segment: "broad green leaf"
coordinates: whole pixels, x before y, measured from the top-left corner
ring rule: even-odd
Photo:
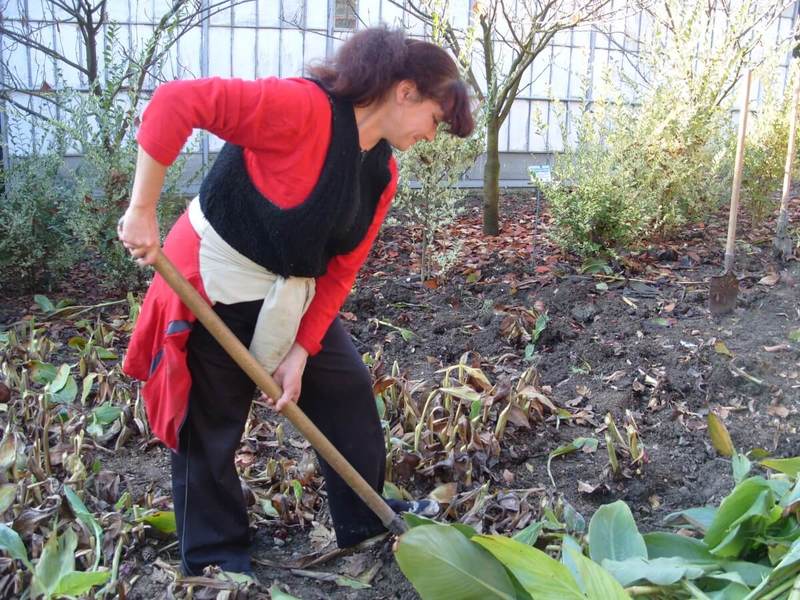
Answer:
[[[108,571],[94,571],[80,572],[72,571],[61,577],[54,590],[54,594],[58,596],[80,596],[88,593],[92,587],[106,583],[112,574]]]
[[[771,486],[762,477],[751,477],[737,485],[731,493],[722,501],[713,521],[705,535],[704,541],[715,555],[726,557],[736,557],[739,551],[747,541],[743,537],[738,539],[738,525],[743,517],[756,515],[760,511],[768,510],[769,501],[773,494]]]
[[[290,595],[280,590],[277,585],[273,583],[269,590],[271,600],[300,600],[299,598]]]
[[[37,293],[34,297],[34,301],[44,313],[51,313],[55,311],[56,307],[48,297]]]
[[[786,474],[793,478],[797,478],[800,471],[800,457],[792,457],[794,458],[772,459],[765,459],[759,462],[760,464],[766,467]]]
[[[0,485],[0,517],[9,508],[12,506],[16,497],[17,486],[11,483],[8,483]]]
[[[586,528],[586,523],[584,518],[572,505],[565,501],[563,509],[563,518],[568,530],[577,534],[582,534]]]
[[[113,422],[122,414],[122,410],[120,407],[111,405],[110,403],[106,402],[93,410],[91,414],[94,420],[101,425],[107,425]]]
[[[82,385],[82,390],[80,398],[80,403],[84,405],[92,389],[93,383],[98,374],[93,372],[88,374],[83,380]]]
[[[400,568],[424,600],[438,600],[444,598],[458,598],[462,600],[483,600],[496,599],[513,600],[515,596],[513,585],[502,565],[490,554],[451,527],[438,525],[416,527],[400,536],[396,558]]]
[[[378,414],[380,420],[384,420],[386,413],[386,407],[385,403],[381,394],[376,394],[375,398],[376,406]]]
[[[732,583],[720,590],[705,592],[708,600],[743,600],[748,597],[750,590],[747,586],[736,583]]]
[[[86,346],[88,342],[86,339],[80,336],[72,336],[67,342],[68,346],[79,351],[83,350]]]
[[[472,421],[477,418],[481,415],[483,405],[479,398],[471,402],[469,419]]]
[[[439,525],[435,520],[409,512],[402,515],[403,519],[409,527],[409,528],[413,528],[425,525]]]
[[[73,512],[78,519],[91,530],[94,535],[95,539],[94,553],[95,557],[93,570],[97,569],[100,562],[102,551],[102,535],[103,531],[100,525],[93,515],[89,511],[83,502],[71,488],[65,485],[64,488],[64,493]]]
[[[726,457],[730,457],[734,454],[735,450],[731,439],[728,430],[716,414],[709,412],[707,418],[708,429],[712,444],[719,454]]]
[[[593,561],[600,563],[605,559],[622,561],[631,558],[647,558],[647,550],[644,539],[639,532],[629,507],[623,501],[619,500],[614,503],[602,506],[596,511],[590,522],[588,534],[589,538],[589,554]]]
[[[689,526],[705,534],[715,517],[718,509],[715,507],[697,507],[675,512],[668,515],[664,520],[664,524],[672,526]]]
[[[715,353],[726,356],[730,358],[734,358],[734,354],[730,351],[724,342],[720,340],[715,342],[714,347]]]
[[[403,491],[400,487],[393,483],[389,481],[385,481],[383,488],[383,497],[388,499],[397,500],[404,500],[405,498]]]
[[[8,553],[11,558],[21,560],[29,569],[33,569],[29,561],[26,549],[18,533],[10,527],[0,522],[0,548]]]
[[[788,335],[788,339],[793,342],[800,342],[800,329],[798,329],[791,331]]]
[[[603,560],[602,567],[611,573],[622,586],[627,587],[637,582],[644,581],[661,586],[671,585],[684,578],[689,579],[695,579],[701,577],[704,572],[703,568],[691,564],[679,557],[646,559],[635,557],[623,561]]]
[[[667,532],[651,532],[643,535],[647,549],[648,559],[676,557],[682,558],[695,563],[703,562],[718,563],[719,559],[711,554],[706,544],[701,540]]]
[[[755,587],[761,583],[772,571],[771,567],[765,565],[744,561],[723,561],[722,568],[729,574],[735,574],[739,581],[750,587]]]
[[[487,550],[514,575],[524,589],[538,600],[560,600],[583,599],[583,594],[566,566],[560,563],[545,553],[535,548],[506,537],[498,535],[479,535],[472,539]],[[448,596],[454,598],[458,596]]]
[[[73,529],[68,529],[59,537],[54,530],[44,547],[34,570],[31,586],[34,591],[48,598],[54,594],[62,577],[74,570],[75,559],[74,555],[77,544],[77,536]]]
[[[462,523],[453,523],[449,525],[457,530],[468,539],[470,539],[477,535],[478,535],[477,531],[472,527],[466,524]]]
[[[34,382],[40,385],[44,385],[50,383],[55,379],[58,372],[57,368],[54,365],[36,360],[34,360],[27,363],[27,367]]]
[[[562,539],[561,557],[560,562],[566,566],[576,581],[582,593],[586,594],[586,587],[577,564],[573,557],[575,554],[579,555],[583,555],[583,548],[575,538],[570,535],[564,535]]]
[[[579,553],[570,549],[568,551],[576,563],[586,589],[586,595],[589,600],[631,600],[631,598],[625,591],[621,585],[615,580],[611,574],[604,570],[601,566]]]
[[[100,360],[115,360],[119,357],[116,353],[109,349],[101,347],[97,347],[95,351],[97,356]]]
[[[139,520],[146,523],[162,533],[169,534],[175,533],[177,528],[176,525],[175,515],[173,511],[155,511],[155,512],[144,515]]]
[[[512,536],[512,539],[524,544],[531,546],[534,546],[543,528],[543,523],[538,521],[530,524],[523,529]]]
[[[732,468],[735,485],[739,483],[745,479],[749,473],[752,467],[751,461],[744,455],[734,451],[732,458]]]
[[[65,363],[60,366],[55,379],[44,388],[50,401],[55,404],[67,404],[73,402],[78,392],[77,385],[70,372],[70,366]]]

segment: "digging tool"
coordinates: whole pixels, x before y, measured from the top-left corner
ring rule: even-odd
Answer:
[[[752,73],[749,69],[745,76],[734,168],[734,176],[732,188],[726,246],[724,257],[724,271],[722,275],[712,276],[710,286],[710,309],[713,315],[720,315],[730,312],[735,306],[738,293],[738,280],[733,270],[736,229],[743,167],[745,137],[749,107],[749,98]]]
[[[272,398],[278,398],[283,394],[279,386],[264,368],[230,330],[197,291],[184,277],[160,249],[153,266],[203,325],[262,391]],[[399,535],[407,531],[408,527],[402,519],[389,507],[383,499],[363,478],[295,403],[290,403],[280,411],[303,435],[327,462],[379,518],[384,526],[392,532]]]
[[[792,175],[792,168],[794,160],[797,127],[798,107],[800,100],[800,74],[794,88],[788,141],[780,209],[773,246],[774,254],[783,261],[787,260],[793,253],[793,241],[787,232],[788,218],[788,203],[791,189]]]

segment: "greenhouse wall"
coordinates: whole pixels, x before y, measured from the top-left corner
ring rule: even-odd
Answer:
[[[412,35],[427,36],[426,26],[389,0],[357,0],[355,15],[348,8],[353,0],[234,0],[234,5],[219,12],[181,37],[171,52],[162,72],[165,80],[213,76],[251,78],[271,76],[303,76],[308,62],[331,55],[352,30],[381,23],[402,27]],[[620,10],[617,17],[602,28],[590,27],[560,32],[530,67],[520,93],[500,133],[501,177],[507,186],[527,182],[527,165],[546,163],[572,139],[571,118],[593,99],[603,72],[623,73],[635,81],[638,77],[640,41],[648,25],[642,12]],[[77,27],[68,22],[44,0],[0,0],[3,21],[8,25],[24,19],[39,31],[40,41],[81,61]],[[0,35],[0,48],[6,68],[1,74],[5,82],[13,79],[34,90],[57,81],[53,60],[44,53],[14,44]],[[170,0],[108,0],[108,18],[118,24],[133,46],[152,32],[156,19],[170,7]],[[14,155],[25,154],[48,141],[25,116],[4,110],[1,121],[5,160]],[[222,145],[220,139],[196,132],[186,149],[193,170],[204,169]],[[777,41],[790,36],[798,6],[792,4],[776,22],[769,35]],[[473,0],[450,0],[451,13],[456,24],[465,26]],[[57,110],[22,92],[14,100],[58,118]],[[66,68],[59,75],[65,85],[86,88],[77,71]],[[464,177],[465,186],[478,186],[482,175],[482,159]],[[789,59],[788,52],[779,76],[787,80]],[[628,91],[622,77],[617,82],[631,102],[637,101]],[[205,7],[218,5],[219,0],[199,0]],[[159,83],[151,79],[146,85],[150,91]],[[757,102],[763,92],[759,87],[753,91]]]

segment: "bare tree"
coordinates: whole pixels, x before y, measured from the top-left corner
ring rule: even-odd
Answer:
[[[610,12],[611,0],[498,0],[473,2],[467,29],[460,29],[446,15],[446,7],[441,0],[392,0],[395,4],[429,25],[442,28],[444,41],[451,51],[463,61],[466,71],[466,78],[485,109],[486,149],[486,162],[484,168],[484,209],[483,232],[495,236],[499,231],[499,131],[510,112],[515,99],[526,86],[523,82],[525,74],[533,62],[546,48],[558,32],[597,20]],[[475,51],[482,60],[471,62],[465,47],[465,40],[474,40]]]
[[[56,74],[68,71],[77,72],[83,90],[97,97],[100,109],[110,109],[122,93],[129,99],[129,107],[113,133],[104,132],[103,144],[110,153],[116,149],[133,127],[139,102],[143,97],[148,77],[159,78],[162,62],[180,38],[190,30],[221,11],[253,0],[210,0],[206,6],[199,0],[177,0],[157,18],[151,35],[137,48],[120,43],[111,49],[117,25],[109,18],[108,0],[41,0],[44,20],[38,21],[28,18],[23,0],[16,0],[21,19],[0,19],[0,38],[3,42],[0,54],[0,68],[3,76],[0,80],[0,99],[33,118],[46,121],[52,117],[32,107],[29,102],[20,101],[20,97],[35,97],[66,111],[70,109],[60,101],[60,81],[47,81],[44,77],[44,64],[33,65],[42,73],[31,74],[37,79],[32,85],[27,81],[29,73],[20,73],[9,63],[12,55],[22,49],[33,52],[49,61]],[[64,26],[76,27],[78,34],[78,48],[73,52],[47,38],[52,26],[58,31]]]

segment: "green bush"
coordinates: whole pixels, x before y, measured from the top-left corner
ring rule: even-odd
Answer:
[[[785,165],[794,81],[789,81],[782,92],[781,83],[774,78],[769,81],[763,81],[765,92],[758,113],[751,114],[746,141],[741,196],[742,205],[755,222],[760,222],[778,210],[779,198],[776,194],[781,188]]]
[[[23,158],[13,158],[10,170],[4,173],[4,192],[0,198],[0,288],[5,292],[29,292],[36,289],[52,287],[77,258],[76,246],[68,226],[64,200],[69,192],[63,178],[58,175],[63,162],[57,155],[42,155]]]
[[[461,177],[473,164],[483,150],[484,142],[482,135],[477,133],[467,139],[463,139],[447,134],[442,129],[432,142],[422,141],[398,156],[400,181],[395,204],[412,225],[420,227],[422,233],[420,258],[422,279],[427,279],[437,272],[443,273],[453,266],[457,258],[458,248],[440,251],[435,250],[435,242],[439,240],[443,229],[452,223],[461,211],[460,206],[465,194],[464,190],[456,187]],[[409,180],[415,180],[419,187],[410,187]],[[476,127],[475,132],[481,132],[482,127]]]

